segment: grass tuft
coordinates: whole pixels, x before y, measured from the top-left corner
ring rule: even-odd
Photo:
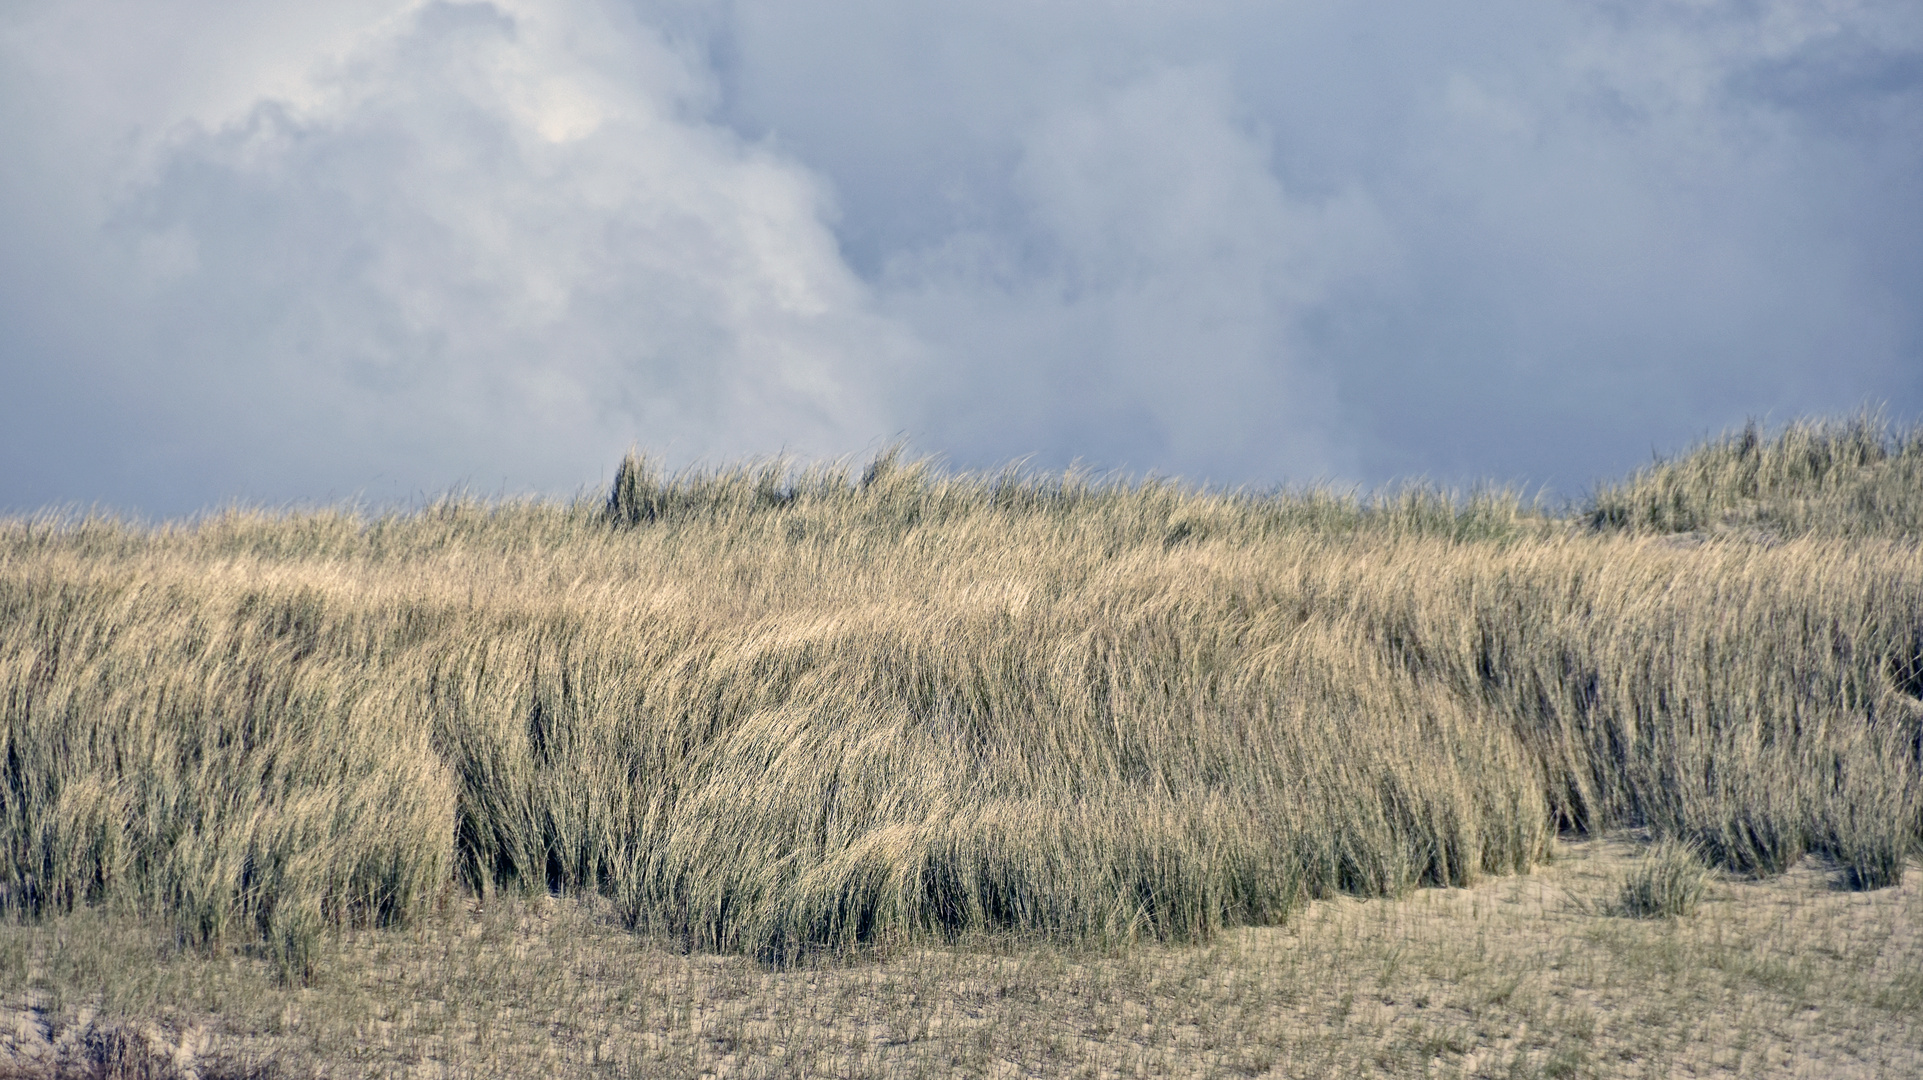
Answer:
[[[1696,849],[1690,844],[1670,839],[1657,842],[1632,867],[1622,887],[1618,907],[1621,914],[1634,918],[1674,918],[1693,915],[1705,892],[1710,872]]]

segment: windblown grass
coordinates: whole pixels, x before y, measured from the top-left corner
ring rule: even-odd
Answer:
[[[1792,422],[1771,437],[1755,423],[1711,441],[1678,458],[1657,461],[1621,483],[1600,487],[1589,508],[1588,517],[1597,527],[1669,532],[1745,528],[1767,535],[1906,536],[1915,539],[1923,529],[1923,428],[1895,431],[1874,412],[1849,419]]]
[[[1280,923],[1310,897],[1389,894],[1530,869],[1557,832],[1634,824],[1691,843],[1725,869],[1769,875],[1813,849],[1840,859],[1864,888],[1892,882],[1923,835],[1923,568],[1915,544],[1915,436],[1821,481],[1858,494],[1820,504],[1763,484],[1759,520],[1802,522],[1769,542],[1742,531],[1677,543],[1678,518],[1614,512],[1610,488],[1574,522],[1489,491],[1459,500],[1419,488],[1367,500],[1323,491],[1235,495],[1079,476],[950,475],[886,452],[862,471],[770,463],[671,477],[630,458],[605,502],[487,504],[454,498],[412,514],[241,512],[152,528],[100,518],[0,522],[0,903],[29,915],[94,903],[171,919],[183,941],[257,940],[298,976],[329,926],[408,923],[464,890],[603,893],[631,927],[697,948],[786,960],[888,938],[939,940],[1004,929],[1077,941],[1203,940],[1232,925]],[[1676,476],[1719,476],[1720,442],[1675,463]],[[1817,424],[1743,454],[1785,460]]]

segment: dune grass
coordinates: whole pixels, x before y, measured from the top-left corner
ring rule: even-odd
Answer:
[[[1691,845],[1668,838],[1652,847],[1636,863],[1623,884],[1616,910],[1630,918],[1671,918],[1690,915],[1696,911],[1709,884],[1709,871]]]
[[[1797,421],[1769,434],[1756,421],[1672,459],[1659,459],[1620,483],[1600,486],[1586,509],[1589,521],[1598,528],[1667,532],[1744,529],[1764,535],[1875,536],[1923,536],[1923,428],[1894,430],[1874,412],[1847,419]]]
[[[1556,837],[1630,825],[1689,844],[1725,871],[1769,876],[1814,850],[1836,859],[1859,889],[1894,884],[1923,832],[1923,561],[1917,553],[1918,437],[1858,421],[1731,436],[1639,474],[1564,516],[1501,493],[1213,493],[1163,481],[946,473],[892,451],[856,470],[766,463],[670,477],[631,457],[605,500],[493,504],[454,497],[414,513],[236,511],[172,525],[51,517],[0,522],[0,905],[30,919],[86,907],[164,920],[184,944],[257,942],[292,980],[307,977],[333,927],[412,925],[468,895],[572,893],[604,897],[626,927],[690,947],[788,964],[882,940],[938,942],[1001,931],[1085,944],[1210,941],[1230,927],[1280,924],[1315,897],[1381,896],[1530,870]]]

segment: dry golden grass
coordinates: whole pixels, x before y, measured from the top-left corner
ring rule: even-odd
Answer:
[[[879,945],[908,952],[1008,933],[1059,950],[1180,959],[1150,942],[1226,948],[1250,927],[1300,926],[1311,902],[1477,883],[1537,866],[1557,837],[1631,826],[1690,846],[1723,872],[1769,878],[1818,853],[1855,889],[1891,891],[1923,832],[1923,566],[1913,525],[1923,440],[1859,421],[1732,437],[1646,471],[1565,517],[1489,492],[1456,501],[1419,488],[1366,501],[1327,492],[1227,494],[1078,477],[946,476],[887,452],[862,472],[761,465],[668,479],[630,458],[605,502],[491,505],[453,498],[413,514],[239,511],[170,526],[56,517],[0,522],[0,906],[45,925],[160,925],[195,956],[258,955],[292,985],[328,979],[338,935],[439,926],[473,896],[492,913],[549,893],[594,899],[634,940],[811,971]]]
[[[1619,484],[1600,487],[1585,515],[1595,527],[1670,532],[1746,530],[1762,535],[1915,536],[1923,534],[1923,427],[1894,434],[1873,412],[1848,421],[1797,422],[1768,437],[1754,422],[1678,458],[1658,461]]]

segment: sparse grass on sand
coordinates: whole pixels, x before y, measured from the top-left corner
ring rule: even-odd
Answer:
[[[248,950],[181,950],[164,927],[82,912],[33,924],[0,925],[0,982],[21,988],[0,996],[0,1048],[12,1023],[51,1062],[56,1045],[145,1043],[196,1068],[201,1079],[278,1076],[515,1077],[1336,1077],[1340,1076],[1581,1077],[1777,1076],[1882,1078],[1923,1074],[1923,873],[1875,892],[1849,891],[1838,867],[1813,857],[1768,880],[1717,876],[1690,917],[1635,920],[1613,910],[1647,845],[1633,833],[1561,845],[1558,858],[1529,875],[1488,879],[1467,889],[1422,889],[1401,900],[1331,899],[1309,903],[1283,927],[1227,931],[1206,945],[1084,949],[1010,937],[946,946],[901,942],[779,969],[739,956],[692,953],[628,931],[605,901],[548,897],[461,901],[407,929],[355,930],[327,944],[310,985],[288,986],[271,960]]]
[[[117,999],[61,956],[138,954],[160,933],[174,959],[107,971],[157,985],[197,966],[237,996],[203,1013],[248,1015],[267,971],[285,984],[279,1000],[372,1025],[280,1026],[351,1039],[350,1056],[429,1023],[450,1047],[473,1035],[477,1054],[576,1045],[517,1027],[578,986],[582,1025],[621,992],[613,955],[686,998],[630,989],[650,1011],[609,1053],[671,1072],[708,1059],[689,1025],[740,998],[829,1026],[768,1042],[837,1048],[841,1067],[914,1070],[901,1038],[840,1020],[889,985],[930,1004],[914,1008],[974,1035],[932,1071],[992,1070],[1041,1044],[1014,1013],[1081,1017],[1086,973],[1163,987],[1182,977],[1244,1038],[1289,1048],[1326,1018],[1289,1019],[1339,971],[1389,966],[1456,900],[1549,886],[1557,840],[1631,829],[1666,844],[1555,933],[1682,943],[1688,961],[1796,975],[1827,995],[1850,969],[1879,1003],[1912,1001],[1915,957],[1904,871],[1923,838],[1923,431],[1892,433],[1873,419],[1743,430],[1597,491],[1586,506],[1555,514],[1496,491],[1456,499],[1418,488],[1366,499],[1327,492],[1201,492],[1161,481],[945,475],[890,451],[856,473],[776,463],[665,478],[642,458],[625,461],[606,500],[489,504],[452,498],[421,512],[235,512],[155,527],[94,517],[0,521],[0,905],[11,919],[6,960],[93,1060],[152,1058],[137,1016],[78,1022]],[[1837,955],[1729,941],[1724,961],[1709,955],[1752,905],[1726,899],[1791,883],[1817,857],[1846,893],[1811,893],[1810,911],[1859,902],[1889,925],[1900,967],[1886,971],[1841,930]],[[1470,1071],[1611,1072],[1622,1062],[1698,1060],[1651,1042],[1628,1059],[1558,1041],[1580,1028],[1579,1011],[1546,1005],[1517,1019],[1536,1034],[1476,1035]],[[964,1022],[957,990],[1007,968],[1029,988],[991,1024]],[[1163,1048],[1199,1072],[1260,1069],[1174,1035],[1111,1044]],[[1122,1032],[1132,1006],[1163,1024],[1162,996],[1114,992],[1086,1024]],[[1915,1034],[1915,1012],[1864,1004],[1843,1029]],[[1482,927],[1517,964],[1531,933],[1478,922],[1473,904],[1434,926]],[[1399,1019],[1380,1029],[1373,1067],[1413,1069]],[[1356,909],[1385,914],[1360,953],[1335,946]],[[1721,876],[1690,915],[1686,849]],[[1709,993],[1693,970],[1674,992],[1641,989],[1685,1012]],[[366,949],[418,954],[384,985]],[[522,1031],[519,1047],[486,1050],[492,1030]],[[1147,1057],[1090,1066],[1156,1072]]]

